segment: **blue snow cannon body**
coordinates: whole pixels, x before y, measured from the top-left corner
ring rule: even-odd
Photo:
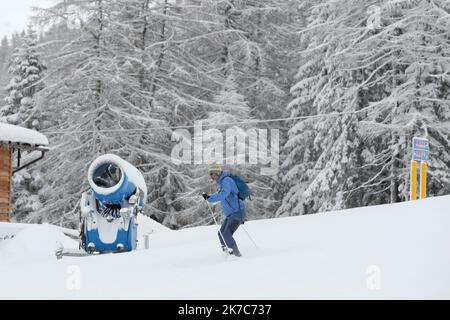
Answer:
[[[91,189],[81,195],[81,247],[88,253],[120,252],[131,251],[137,248],[137,214],[143,211],[147,195],[147,190],[144,179],[139,170],[126,161],[115,155],[107,154],[96,159],[91,165],[88,172],[88,179]]]

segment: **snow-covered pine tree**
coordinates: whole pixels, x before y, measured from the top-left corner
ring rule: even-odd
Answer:
[[[330,58],[339,40],[334,37],[332,30],[337,27],[332,22],[337,13],[333,13],[334,8],[327,4],[323,4],[319,1],[305,1],[300,8],[307,12],[306,26],[302,27],[311,32],[302,32],[298,58],[303,62],[295,77],[298,82],[291,87],[291,94],[294,98],[288,105],[291,117],[310,116],[330,110],[326,102],[322,103],[327,84],[330,77]],[[324,150],[332,146],[333,133],[327,130],[335,128],[336,118],[331,119],[319,119],[320,123],[314,119],[303,119],[294,122],[288,132],[288,140],[284,147],[285,154],[280,179],[287,191],[281,206],[277,211],[277,215],[294,215],[312,213],[312,208],[315,204],[314,200],[307,197],[305,193],[311,182],[319,173],[316,164]],[[322,130],[324,135],[318,138],[318,131]],[[325,144],[321,141],[329,139],[329,143]],[[328,95],[332,95],[332,91],[328,91]]]
[[[0,64],[2,69],[9,59],[9,54],[10,48],[8,38],[5,36],[4,36],[1,41],[0,46]]]
[[[217,16],[216,21],[223,21],[223,25],[214,26],[215,30],[222,29],[220,41],[214,42],[210,51],[217,52],[217,56],[211,56],[213,61],[222,72],[225,78],[224,85],[231,80],[227,77],[231,76],[239,94],[245,98],[249,111],[247,119],[263,118],[282,116],[283,105],[287,102],[287,88],[283,87],[290,75],[287,64],[286,53],[294,43],[289,42],[293,33],[288,26],[295,19],[289,20],[289,2],[275,3],[269,0],[265,1],[244,1],[236,0],[227,2],[212,2],[211,9]],[[250,208],[250,216],[272,215],[276,207],[273,177],[261,175],[258,166],[250,166],[236,170],[249,181],[256,197],[249,207],[256,206],[259,208]],[[262,128],[270,129],[274,126],[278,128],[276,124],[258,126]],[[227,97],[223,97],[222,102],[227,103]],[[219,97],[227,91],[222,89]],[[245,125],[242,129],[246,130],[250,127]],[[287,51],[281,52],[280,47]],[[209,112],[209,117],[215,112]]]
[[[233,70],[229,70],[226,77],[222,88],[214,99],[215,107],[207,114],[206,119],[203,123],[208,126],[204,127],[203,140],[203,161],[205,165],[200,167],[204,170],[199,170],[199,174],[205,178],[200,180],[203,185],[202,190],[210,194],[218,191],[214,182],[209,180],[208,167],[216,163],[223,165],[223,168],[241,176],[248,181],[250,176],[248,170],[248,166],[239,164],[238,157],[245,158],[246,144],[246,129],[250,126],[223,126],[223,124],[239,122],[249,118],[250,110],[246,99],[238,90],[236,81]],[[205,211],[206,216],[212,224],[214,222],[208,211]],[[218,150],[214,149],[218,146]],[[216,143],[219,139],[219,144]],[[222,147],[220,149],[220,142]]]
[[[151,116],[148,104],[138,102],[145,101],[146,92],[142,92],[138,78],[130,68],[127,59],[133,60],[135,56],[129,56],[129,46],[121,47],[127,40],[122,33],[118,33],[117,11],[109,1],[66,1],[57,3],[40,18],[55,21],[62,17],[75,18],[79,23],[62,39],[65,43],[52,57],[52,71],[54,75],[44,93],[41,103],[58,117],[58,121],[54,128],[48,128],[47,131],[63,130],[74,133],[64,134],[48,133],[55,148],[40,164],[44,171],[47,183],[45,187],[47,196],[42,210],[35,211],[27,220],[43,219],[57,223],[76,225],[78,219],[76,213],[81,192],[87,188],[86,174],[89,165],[98,156],[105,153],[114,153],[139,166],[149,165],[154,162],[162,163],[167,161],[160,147],[161,141],[156,134],[147,133],[144,129],[157,125],[165,125],[164,121]],[[111,128],[113,132],[103,132]]]
[[[131,51],[137,53],[136,59],[129,59],[128,64],[133,66],[132,70],[139,70],[138,75],[142,90],[147,92],[146,101],[139,101],[148,105],[153,116],[157,115],[171,125],[190,125],[203,114],[203,109],[213,103],[207,99],[220,85],[220,80],[211,72],[213,65],[202,58],[204,51],[196,52],[208,43],[208,35],[203,35],[203,28],[210,23],[208,14],[202,14],[203,3],[199,3],[200,7],[192,6],[188,3],[165,1],[119,1],[118,12],[121,12],[118,20],[122,21],[118,28],[129,28],[118,33],[131,35],[134,48],[129,47]],[[143,168],[150,184],[149,204],[152,217],[174,228],[198,222],[197,216],[205,207],[199,208],[199,190],[195,185],[195,171],[184,165],[179,166],[168,159],[163,163],[152,161],[153,165]],[[160,152],[170,156],[170,132],[159,131],[162,138],[160,145],[166,147]]]
[[[439,180],[434,181],[433,174],[429,179],[429,194],[441,194],[447,190],[448,140],[448,106],[448,69],[444,57],[448,51],[448,34],[444,30],[448,23],[448,2],[438,2],[434,4],[424,1],[390,1],[380,8],[380,26],[368,26],[367,7],[379,2],[370,3],[329,1],[320,5],[313,5],[311,17],[315,18],[314,10],[322,18],[308,25],[304,33],[312,35],[308,49],[302,52],[315,51],[323,62],[323,67],[313,92],[314,99],[303,109],[308,113],[308,105],[312,105],[311,113],[328,114],[334,112],[345,112],[337,117],[321,117],[314,119],[309,141],[315,153],[306,181],[292,184],[279,211],[280,214],[298,214],[339,208],[399,201],[408,199],[408,169],[411,156],[410,145],[412,136],[425,136],[429,138],[433,149],[440,150],[431,160],[430,166],[439,172]],[[301,137],[306,131],[303,124],[310,120],[301,120],[291,129],[285,168],[295,176],[306,163],[303,157],[311,149],[306,145],[298,149]],[[299,83],[292,88],[296,97],[290,105],[296,109],[309,94],[303,95],[302,91],[310,76],[300,74]],[[300,131],[294,132],[295,127],[302,127]],[[314,60],[308,59],[305,65]]]
[[[29,25],[27,33],[24,38],[21,46],[15,49],[10,63],[9,72],[13,77],[6,88],[8,95],[5,99],[7,104],[0,110],[0,119],[8,123],[20,125],[30,128],[38,128],[39,120],[34,113],[34,109],[35,103],[34,98],[35,94],[43,88],[42,78],[42,74],[46,68],[42,63],[36,46],[37,36],[31,25]]]
[[[74,213],[78,208],[78,196],[88,186],[81,173],[85,173],[89,164],[97,155],[108,152],[116,153],[136,165],[145,175],[149,189],[148,213],[155,219],[175,228],[187,223],[174,217],[182,216],[198,203],[191,192],[192,178],[173,164],[170,158],[170,130],[151,130],[151,127],[191,123],[199,114],[198,109],[210,103],[206,98],[220,82],[212,74],[208,64],[191,51],[203,23],[197,20],[189,6],[184,8],[167,1],[156,2],[142,1],[86,1],[65,1],[57,4],[40,17],[48,22],[75,15],[79,25],[61,41],[65,42],[61,49],[52,55],[53,66],[51,83],[46,90],[42,103],[50,110],[58,114],[58,123],[47,131],[57,129],[75,133],[66,135],[50,134],[52,145],[56,145],[59,152],[54,152],[42,162],[48,180],[45,210],[36,213],[36,217],[48,214],[47,218],[55,222],[67,224],[76,220]],[[108,129],[129,130],[117,132],[103,132]],[[65,172],[64,177],[58,177],[59,172]]]
[[[44,85],[42,81],[43,73],[47,67],[41,62],[40,53],[37,48],[37,39],[36,34],[31,25],[29,25],[20,47],[16,48],[9,65],[9,71],[12,76],[12,79],[6,88],[8,95],[6,98],[6,105],[1,108],[0,112],[2,121],[33,129],[38,129],[42,118],[40,113],[36,108],[36,98],[39,91],[43,89]],[[13,184],[14,184],[13,203],[13,210],[14,218],[20,220],[31,212],[40,209],[42,206],[40,195],[40,191],[43,184],[41,173],[37,170],[32,168],[27,168],[14,175]],[[21,155],[26,159],[27,156],[26,152]]]
[[[449,164],[449,103],[449,65],[446,58],[450,51],[450,47],[448,31],[450,6],[447,1],[390,1],[381,6],[382,24],[377,32],[367,35],[355,49],[360,56],[359,65],[370,63],[377,68],[367,81],[371,96],[376,98],[373,109],[367,114],[367,121],[362,122],[360,130],[370,144],[380,147],[377,151],[379,155],[377,162],[383,163],[376,168],[378,179],[373,179],[375,172],[371,175],[372,184],[377,183],[372,187],[378,194],[388,187],[385,197],[391,202],[409,200],[409,169],[411,157],[411,141],[414,136],[427,137],[431,145],[430,173],[428,179],[428,191],[430,195],[447,194],[450,189],[448,172]]]
[[[8,37],[4,36],[1,41],[0,46],[0,110],[5,103],[5,98],[7,93],[6,90],[6,86],[10,79],[10,75],[7,72],[11,54],[11,48],[9,44]]]

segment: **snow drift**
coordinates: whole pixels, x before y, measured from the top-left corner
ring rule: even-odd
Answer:
[[[58,262],[52,255],[54,240],[62,240],[63,234],[49,230],[50,226],[32,228],[28,232],[0,244],[0,299],[33,298],[91,299],[96,298],[134,299],[269,299],[335,298],[392,299],[450,299],[450,257],[449,253],[450,233],[450,196],[389,205],[360,208],[314,215],[247,222],[244,226],[258,244],[256,249],[242,229],[237,230],[236,237],[244,257],[233,261],[225,260],[220,251],[215,226],[169,231],[147,218],[140,219],[141,227],[147,225],[146,233],[150,233],[150,248],[129,253],[104,255],[81,258],[68,257]],[[130,270],[125,279],[118,270]],[[70,285],[76,275],[79,286]],[[21,251],[21,259],[12,258]]]

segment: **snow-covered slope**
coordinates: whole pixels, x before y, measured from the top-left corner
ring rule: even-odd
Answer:
[[[150,249],[126,253],[77,258],[68,257],[58,261],[54,258],[52,242],[64,240],[66,245],[76,246],[76,242],[63,236],[61,232],[50,226],[37,226],[20,232],[14,238],[0,243],[0,299],[15,298],[56,298],[71,299],[84,298],[209,299],[261,299],[340,298],[450,298],[450,197],[446,196],[420,201],[355,209],[316,215],[246,222],[245,227],[257,244],[256,249],[242,228],[237,231],[236,238],[244,256],[238,260],[225,260],[219,249],[216,228],[212,226],[170,231],[149,220],[140,223],[154,230],[150,234]]]

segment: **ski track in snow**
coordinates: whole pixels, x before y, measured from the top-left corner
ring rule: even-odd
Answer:
[[[140,219],[141,234],[150,231],[150,248],[144,251],[141,240],[139,250],[130,253],[98,255],[89,257],[67,257],[57,261],[54,255],[54,243],[60,240],[65,246],[77,248],[77,242],[64,236],[56,227],[48,225],[29,226],[16,234],[15,238],[0,242],[0,299],[202,299],[347,299],[450,299],[450,195],[413,202],[353,209],[306,216],[282,218],[247,222],[244,226],[258,245],[257,249],[242,229],[238,230],[235,237],[244,256],[236,260],[226,260],[220,251],[216,227],[212,226],[170,231],[145,217]],[[376,288],[370,285],[374,269],[379,276]],[[0,224],[0,230],[15,226]],[[73,279],[79,274],[79,282]]]

